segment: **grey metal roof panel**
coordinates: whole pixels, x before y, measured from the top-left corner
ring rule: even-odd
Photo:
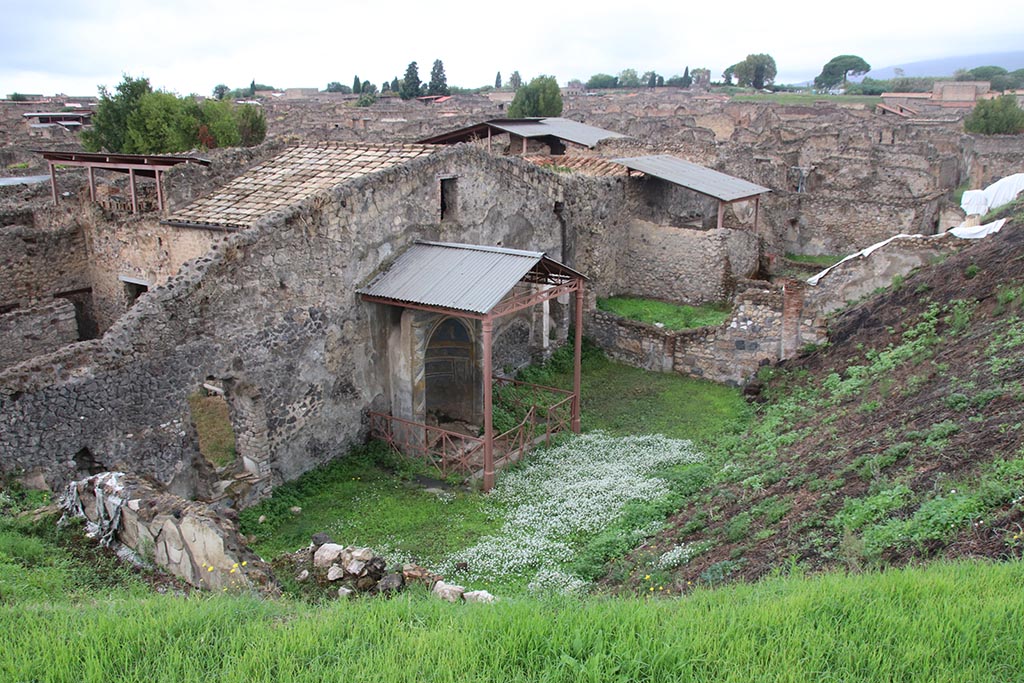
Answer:
[[[633,170],[640,171],[695,191],[727,202],[743,199],[770,192],[770,189],[755,184],[669,155],[654,155],[641,157],[613,159],[614,162],[619,163]]]
[[[487,123],[493,127],[523,137],[530,138],[552,136],[589,147],[593,147],[603,139],[627,137],[621,134],[560,117],[550,117],[537,120],[492,120]]]
[[[408,303],[433,306],[482,314],[489,312],[545,256],[541,253],[458,244],[417,242],[398,257],[392,265],[376,277],[365,287],[357,290],[360,294]]]

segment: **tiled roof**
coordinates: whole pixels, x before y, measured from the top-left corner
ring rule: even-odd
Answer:
[[[318,192],[366,175],[405,163],[413,159],[433,153],[438,148],[426,145],[363,145],[327,143],[293,147],[274,158],[251,169],[219,189],[171,215],[167,222],[173,224],[208,225],[229,228],[248,228],[268,214],[295,204]]]
[[[526,161],[542,166],[554,167],[553,170],[569,169],[573,172],[591,176],[627,176],[629,172],[628,168],[611,160],[594,157],[563,155],[565,156],[552,156],[541,155],[524,157]]]

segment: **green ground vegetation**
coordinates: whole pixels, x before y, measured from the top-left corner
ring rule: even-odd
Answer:
[[[17,601],[0,605],[0,678],[13,681],[161,681],[166,680],[325,681],[361,679],[380,681],[648,681],[715,680],[1014,681],[1024,667],[1019,628],[1024,607],[1024,565],[1014,564],[958,563],[856,576],[783,577],[716,590],[699,590],[678,600],[609,599],[507,599],[494,605],[450,605],[415,591],[388,601],[369,599],[312,606],[293,601],[267,601],[245,596],[115,598],[78,604],[63,599],[27,604]]]
[[[204,457],[217,467],[223,467],[233,462],[237,454],[235,436],[230,419],[228,405],[223,396],[198,392],[188,397],[192,420],[197,430],[200,451]]]
[[[841,255],[833,255],[829,254],[821,255],[799,254],[787,252],[785,255],[786,259],[799,263],[817,266],[824,268],[835,264],[844,257]]]
[[[737,93],[732,98],[737,101],[758,102],[767,102],[790,105],[812,105],[816,102],[824,101],[845,104],[861,104],[872,106],[882,103],[881,97],[856,95],[827,95],[812,93],[801,93],[780,92],[776,93]]]
[[[731,311],[731,305],[722,303],[697,306],[675,304],[657,300],[620,296],[598,299],[598,309],[609,312],[623,317],[651,324],[659,323],[671,330],[680,330],[719,325],[727,320]]]

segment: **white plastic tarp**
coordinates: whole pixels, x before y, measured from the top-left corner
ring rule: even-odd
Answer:
[[[1000,231],[1007,219],[1003,218],[988,224],[968,227],[960,226],[950,229],[948,233],[963,239],[979,239]]]
[[[964,192],[961,203],[961,207],[967,215],[983,215],[1012,201],[1024,190],[1024,173],[1018,173],[1006,177],[990,185],[983,190],[970,190]]]

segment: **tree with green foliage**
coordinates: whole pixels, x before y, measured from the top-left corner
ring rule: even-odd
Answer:
[[[441,96],[450,95],[450,93],[442,60],[438,59],[433,62],[427,94],[434,96]]]
[[[846,89],[849,76],[863,75],[871,70],[870,65],[861,57],[854,55],[840,55],[833,58],[823,66],[822,72],[814,80],[814,86],[820,90],[830,90],[841,84]]]
[[[377,99],[376,95],[371,92],[363,91],[360,96],[358,100],[356,101],[355,106],[360,107],[367,107],[371,106],[375,103]]]
[[[401,82],[396,75],[391,82],[391,89],[390,87],[391,92],[398,94],[400,92]]]
[[[92,117],[91,129],[84,130],[81,137],[83,145],[87,151],[96,152],[103,150],[111,152],[128,152],[127,134],[129,127],[129,117],[136,111],[143,96],[152,92],[148,78],[133,78],[125,73],[121,83],[117,85],[112,95],[104,85],[99,88],[99,102]]]
[[[731,67],[732,73],[737,78],[737,84],[743,87],[752,87],[759,90],[773,83],[777,73],[775,60],[768,54],[749,54],[744,60]]]
[[[367,80],[361,84],[361,94],[365,94],[376,95],[378,89],[376,85]]]
[[[358,75],[355,75],[353,80],[352,91],[353,94],[360,94],[362,90],[362,82]]]
[[[659,76],[655,71],[649,71],[644,73],[642,81],[643,80],[648,88],[656,88],[659,84],[659,78],[663,85],[664,79]]]
[[[15,92],[10,95],[9,100],[13,102],[23,102],[28,101],[28,96],[22,93]]]
[[[684,73],[682,77],[682,83],[681,87],[686,88],[690,88],[693,82],[693,79],[689,71],[688,65],[684,68]]]
[[[739,64],[733,64],[725,69],[722,74],[722,77],[724,85],[732,85],[732,79]]]
[[[1018,106],[1015,95],[1003,95],[997,98],[979,101],[972,112],[964,121],[965,131],[972,133],[977,133],[989,135],[1000,134],[1018,134],[1024,132],[1024,111]]]
[[[641,86],[641,80],[635,69],[625,69],[620,72],[617,79],[618,87],[627,88],[637,88]]]
[[[352,91],[350,87],[342,84],[339,82],[331,82],[327,85],[326,92],[335,93],[350,94]]]
[[[230,91],[229,87],[225,84],[219,84],[214,87],[212,92],[213,96],[218,100],[223,100],[227,96]]]
[[[531,80],[529,84],[521,87],[517,92],[508,110],[509,117],[514,118],[539,117],[555,117],[561,115],[563,108],[561,91],[554,76],[539,76]]]
[[[249,98],[255,97],[256,89],[257,91],[257,86],[255,80],[253,79],[249,87],[248,96]]]
[[[390,82],[385,79],[382,83],[381,88],[381,92],[382,94],[390,92],[391,88]]]
[[[512,74],[509,79],[509,85],[514,91],[518,91],[522,86],[522,79],[517,69]]]
[[[421,82],[419,76],[417,62],[414,61],[409,63],[404,77],[400,85],[399,91],[400,97],[404,100],[414,99],[420,95],[420,88]]]
[[[499,89],[500,90],[502,86],[502,80],[501,73],[499,70],[496,75],[494,86],[495,89]]]
[[[263,108],[256,105],[241,105],[235,109],[241,145],[245,147],[255,146],[263,142],[266,136],[267,125]]]
[[[618,78],[612,75],[601,73],[591,75],[586,84],[587,89],[605,89],[616,88],[618,85]]]
[[[192,96],[182,98],[164,91],[153,91],[145,78],[134,79],[126,75],[113,95],[104,87],[100,88],[100,101],[94,113],[92,130],[83,131],[83,145],[90,151],[106,150],[110,152],[145,154],[178,153],[199,147],[206,148],[259,144],[265,138],[266,125],[262,110],[254,106],[236,106],[229,100],[210,99],[200,103]]]

